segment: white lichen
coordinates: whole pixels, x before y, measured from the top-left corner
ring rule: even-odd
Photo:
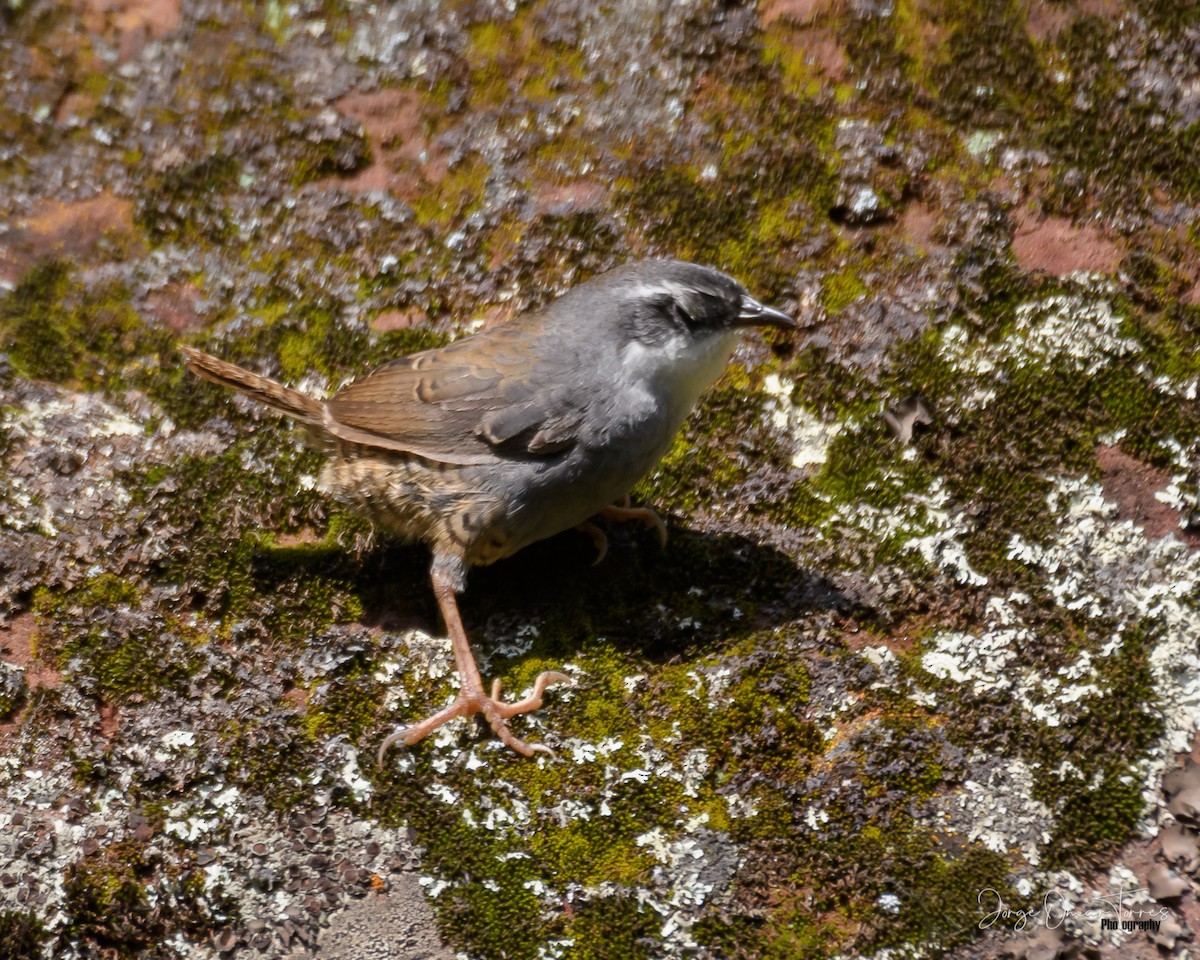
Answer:
[[[833,440],[847,425],[836,421],[828,422],[792,400],[795,385],[793,381],[770,373],[764,380],[763,388],[772,401],[766,406],[774,428],[788,435],[792,450],[791,464],[798,469],[816,469],[828,460],[828,449]]]

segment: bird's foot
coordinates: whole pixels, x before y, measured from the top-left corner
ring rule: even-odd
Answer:
[[[657,532],[660,545],[665,548],[668,536],[666,525],[656,512],[648,508],[632,508],[628,506],[628,497],[624,506],[611,505],[604,508],[596,515],[603,518],[621,522],[636,521]]]
[[[530,757],[537,753],[543,753],[553,757],[555,752],[542,743],[527,744],[512,733],[507,722],[511,717],[538,709],[542,706],[544,690],[553,683],[573,684],[572,680],[564,674],[552,670],[539,674],[535,681],[533,691],[528,697],[513,703],[506,703],[500,699],[501,680],[495,679],[490,696],[485,695],[481,688],[473,689],[463,688],[453,703],[418,723],[398,730],[387,737],[379,747],[376,760],[382,765],[384,754],[397,741],[411,746],[454,718],[482,714],[495,734],[510,748],[521,755]]]

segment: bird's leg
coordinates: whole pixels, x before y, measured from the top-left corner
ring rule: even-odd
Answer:
[[[657,532],[660,545],[665,548],[667,541],[667,529],[665,524],[656,512],[648,508],[633,508],[629,506],[629,499],[626,495],[621,506],[612,505],[602,508],[596,515],[606,519],[623,522],[628,521],[638,521]]]
[[[571,679],[562,673],[551,671],[543,672],[535,679],[533,694],[515,703],[500,702],[500,680],[494,682],[490,698],[484,691],[482,680],[458,611],[456,593],[462,582],[461,573],[456,565],[451,575],[447,576],[439,559],[435,557],[432,573],[433,590],[449,634],[460,680],[460,693],[453,703],[416,724],[401,729],[388,736],[380,746],[377,757],[380,764],[386,750],[399,740],[411,746],[455,717],[467,717],[480,712],[497,736],[513,750],[525,756],[532,756],[539,751],[553,756],[553,750],[540,743],[527,744],[512,733],[507,724],[509,718],[541,708],[545,688],[554,683],[571,683]]]

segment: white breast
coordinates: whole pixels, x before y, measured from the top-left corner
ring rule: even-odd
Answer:
[[[674,431],[686,418],[703,392],[721,375],[738,341],[738,331],[730,330],[698,339],[682,336],[674,338],[663,345],[647,346],[635,340],[624,348],[621,358],[623,370],[630,382],[642,388],[648,401],[670,421],[670,431]]]

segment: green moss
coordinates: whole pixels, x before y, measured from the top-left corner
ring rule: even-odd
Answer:
[[[371,528],[368,521],[354,514],[336,512],[330,515],[327,531],[321,538],[281,544],[277,535],[267,532],[262,533],[257,544],[262,556],[278,567],[300,569],[318,563],[335,560],[345,553],[353,538],[368,534]],[[361,609],[356,607],[349,611],[353,619],[361,614]]]
[[[414,200],[412,206],[419,223],[443,228],[480,208],[484,200],[486,183],[492,168],[480,153],[472,153],[452,166],[441,180]]]
[[[362,129],[341,129],[336,136],[307,137],[299,149],[293,161],[292,184],[297,187],[309,182],[325,178],[350,176],[372,163],[372,153],[369,141]]]
[[[937,838],[930,836],[933,852],[915,863],[911,869],[900,871],[894,877],[894,890],[901,895],[901,916],[893,929],[878,937],[875,945],[902,947],[910,944],[931,942],[947,947],[970,942],[982,918],[978,898],[980,891],[990,888],[1007,893],[1011,892],[1009,866],[1003,855],[974,844],[956,850],[952,844],[942,845]]]
[[[627,253],[624,240],[612,217],[593,210],[568,209],[542,214],[531,220],[502,220],[488,238],[484,254],[490,262],[500,264],[497,273],[497,286],[515,286],[535,295],[534,307],[541,306],[549,297],[549,292],[562,282],[564,263],[570,263],[575,281],[582,282],[608,269]],[[519,231],[520,248],[505,250],[506,246],[515,242],[514,234]],[[531,256],[529,251],[553,251],[553,256]]]
[[[794,480],[785,497],[763,502],[756,509],[782,525],[821,529],[840,515],[848,517],[863,506],[885,513],[895,513],[913,495],[925,495],[937,474],[924,459],[904,459],[898,456],[899,447],[888,433],[878,414],[869,420],[842,430],[828,443],[825,462],[817,473]],[[909,542],[927,532],[932,521],[921,519],[920,511],[912,511],[912,523],[897,525],[885,535],[865,532],[869,545],[854,536],[844,542],[849,549],[839,560],[849,567],[862,567],[864,550],[870,550],[873,562],[893,564],[914,572],[925,568],[926,564],[910,547]],[[882,407],[882,398],[875,409]]]
[[[872,760],[860,774],[867,796],[880,798],[904,796],[910,805],[929,800],[948,779],[943,764],[943,742],[937,722],[923,711],[903,702],[898,702],[885,708],[878,719],[856,738],[854,744],[856,751]]]
[[[963,922],[979,886],[1004,886],[1004,858],[973,847],[945,848],[901,813],[943,789],[948,778],[938,725],[910,704],[886,713],[869,736],[849,740],[838,755],[858,757],[863,769],[838,771],[837,778],[865,784],[873,818],[865,824],[852,804],[831,807],[836,834],[817,838],[804,821],[810,779],[825,772],[830,744],[806,715],[813,682],[809,657],[796,654],[786,631],[754,631],[752,609],[737,618],[705,595],[725,598],[739,581],[767,605],[771,596],[711,544],[686,537],[655,565],[654,588],[646,590],[639,551],[629,553],[611,589],[574,571],[578,602],[544,623],[531,651],[513,663],[493,662],[492,669],[514,693],[569,652],[583,682],[570,697],[551,691],[546,716],[559,737],[609,745],[603,759],[578,763],[570,753],[555,763],[530,763],[487,750],[492,775],[485,779],[433,768],[437,753],[420,744],[411,753],[416,769],[379,782],[377,814],[413,824],[433,872],[457,885],[441,893],[434,903],[455,944],[487,943],[496,955],[527,956],[536,942],[570,937],[584,956],[629,955],[604,952],[614,918],[652,945],[663,920],[620,892],[653,885],[655,861],[639,838],[657,828],[667,840],[678,836],[680,817],[706,816],[711,830],[730,831],[754,864],[785,855],[787,875],[803,876],[819,896],[816,904],[790,899],[786,910],[773,905],[759,930],[731,929],[712,917],[698,929],[703,944],[741,943],[729,956],[764,956],[774,943],[800,943],[811,927],[814,957],[857,947],[852,932],[867,924],[875,943],[899,943],[916,931],[930,939],[964,937],[974,926]],[[470,621],[488,620],[501,594],[501,609],[524,608],[526,601],[501,569],[478,572],[464,607]],[[558,912],[528,905],[532,882],[543,881],[559,893],[571,885],[611,885],[612,894]],[[620,780],[612,772],[644,768],[679,769],[693,750],[705,752],[707,769],[686,792],[680,781],[656,775]],[[681,643],[664,646],[653,634],[660,617],[704,623],[704,630]],[[492,829],[478,824],[491,810],[514,811],[514,796],[528,806],[529,822],[501,817]],[[891,890],[904,896],[905,910],[898,919],[880,913],[875,900]],[[729,792],[758,807],[757,816],[733,820],[724,801]],[[566,801],[590,807],[590,816],[559,819],[555,809]],[[429,802],[433,783],[454,791],[455,803]],[[762,587],[787,588],[785,574],[761,571]],[[786,852],[769,855],[757,845],[775,842],[787,836]],[[873,865],[847,885],[846,863]],[[446,681],[429,691],[430,706],[444,701]],[[654,746],[662,758],[649,764],[636,752]],[[781,876],[772,896],[784,898],[791,884]],[[557,595],[554,571],[538,592]],[[917,904],[912,889],[930,897],[930,905]],[[703,549],[715,554],[706,564],[696,562]],[[668,605],[666,614],[653,614],[654,601]],[[514,903],[529,911],[518,918],[510,912]],[[413,702],[414,717],[428,705]]]
[[[1135,0],[1135,4],[1139,11],[1154,27],[1165,30],[1170,34],[1177,34],[1183,30],[1200,24],[1200,3],[1195,0]]]
[[[71,592],[63,601],[83,608],[98,607],[133,606],[139,599],[141,591],[136,585],[112,573],[101,573],[85,582],[81,587]]]
[[[21,376],[92,388],[103,386],[120,395],[129,387],[125,380],[137,358],[166,349],[167,335],[146,327],[131,308],[129,291],[119,281],[85,287],[77,281],[67,263],[50,260],[33,267],[0,306],[0,348],[7,351],[16,372]]]
[[[826,227],[825,214],[832,206],[837,184],[826,157],[832,143],[834,123],[826,107],[784,93],[771,80],[771,71],[759,65],[733,77],[714,78],[713,104],[697,107],[720,139],[722,154],[714,178],[687,164],[665,165],[659,158],[631,166],[630,175],[619,182],[615,202],[625,209],[628,220],[656,249],[680,258],[714,265],[734,274],[759,296],[768,300],[777,297],[789,281],[790,250]]]
[[[1176,191],[1184,200],[1198,195],[1200,180],[1188,159],[1200,141],[1200,125],[1183,126],[1162,120],[1157,107],[1123,95],[1128,81],[1124,65],[1110,53],[1118,29],[1115,21],[1102,15],[1078,14],[1052,39],[1035,44],[1027,27],[1028,10],[1019,0],[917,3],[905,0],[894,5],[890,16],[863,15],[850,8],[840,16],[840,34],[851,58],[869,81],[868,94],[893,111],[898,98],[930,103],[933,115],[963,131],[1002,128],[1049,151],[1054,161],[1054,177],[1040,191],[1049,212],[1064,215],[1083,213],[1078,199],[1086,195],[1106,206],[1148,204],[1155,188]],[[1185,9],[1157,0],[1143,0],[1143,14],[1170,32],[1180,31],[1196,17],[1190,0]]]
[[[792,399],[828,419],[869,418],[878,412],[878,386],[870,381],[860,368],[838,364],[830,358],[828,347],[818,344],[806,344],[796,351],[789,364],[784,368],[783,375],[796,382]]]
[[[133,696],[144,697],[157,689],[182,689],[193,669],[185,659],[168,655],[163,632],[173,627],[156,618],[128,614],[140,606],[143,593],[138,586],[112,574],[99,574],[76,588],[63,592],[41,589],[34,596],[33,609],[39,620],[38,656],[53,660],[60,669],[72,668],[87,677],[86,681],[100,697],[120,702]]]
[[[319,456],[280,442],[277,435],[255,435],[217,456],[187,457],[142,479],[136,494],[143,503],[156,503],[159,490],[171,492],[162,505],[189,545],[187,551],[166,556],[154,574],[184,587],[192,605],[221,620],[224,631],[240,620],[253,622],[279,643],[297,642],[336,621],[357,618],[363,609],[355,588],[353,561],[340,546],[348,547],[362,527],[348,518],[330,524],[330,531],[320,543],[281,547],[276,537],[322,519],[326,500],[318,491],[301,489],[299,475],[317,470]],[[270,470],[247,470],[247,459],[259,458],[272,465]],[[259,529],[274,531],[264,538]]]
[[[638,172],[622,190],[618,200],[628,207],[631,221],[644,226],[645,232],[657,247],[681,259],[711,264],[734,274],[768,301],[783,284],[778,249],[758,245],[759,223],[753,214],[756,204],[737,183],[738,171],[719,177],[710,184],[698,179],[689,169],[646,170]],[[804,179],[792,182],[793,190],[811,178],[811,167],[805,170]]]
[[[764,61],[767,65],[780,71],[784,87],[791,93],[804,98],[813,99],[823,93],[827,82],[819,69],[809,62],[810,57],[803,41],[796,37],[797,27],[784,19],[776,19],[764,29],[762,40],[762,53]]]
[[[368,369],[409,354],[426,350],[435,349],[449,342],[449,337],[445,332],[422,327],[411,327],[384,333],[377,336],[372,343],[369,354]]]
[[[319,353],[317,345],[310,335],[311,331],[302,332],[290,330],[283,336],[279,350],[279,358],[283,376],[290,381],[300,380],[307,376],[316,364]]]
[[[486,944],[493,955],[532,959],[537,953],[537,945],[556,933],[555,923],[546,921],[537,898],[527,885],[547,874],[547,868],[528,857],[508,857],[514,844],[498,842],[494,836],[471,828],[461,815],[461,803],[450,810],[430,801],[415,778],[408,778],[381,801],[404,809],[407,822],[416,831],[425,847],[425,863],[435,865],[436,873],[454,885],[433,902],[443,934],[454,944]],[[421,776],[437,776],[422,762]]]
[[[282,709],[271,717],[233,718],[221,729],[221,740],[226,750],[229,777],[243,788],[262,798],[270,810],[285,814],[300,808],[311,799],[312,787],[306,780],[306,773],[311,767],[305,760],[305,737],[300,720],[292,713]]]
[[[238,336],[228,338],[218,345],[202,344],[198,346],[233,362],[293,384],[317,372],[333,386],[358,378],[384,363],[406,354],[443,345],[449,339],[444,332],[418,326],[377,334],[343,323],[335,304],[319,291],[299,303],[288,293],[273,290],[268,300],[247,314]],[[159,402],[177,425],[194,429],[213,417],[230,415],[229,391],[199,382],[172,353],[172,361],[145,379],[144,389]],[[272,357],[278,357],[279,371],[273,371],[269,365]],[[315,457],[308,458],[307,470],[316,470]]]
[[[1200,431],[1200,427],[1189,408],[1189,402],[1173,395],[1185,392],[1185,384],[1200,376],[1200,352],[1194,349],[1200,330],[1200,308],[1175,300],[1180,278],[1164,264],[1145,265],[1146,272],[1133,299],[1117,298],[1116,307],[1126,318],[1121,333],[1139,343],[1138,361],[1145,371],[1122,369],[1099,386],[1107,407],[1121,427],[1134,432],[1136,445],[1145,452],[1154,446],[1154,437],[1161,439],[1172,437],[1181,442]],[[1172,386],[1160,387],[1150,382],[1152,378],[1162,378]],[[1161,459],[1156,452],[1146,452],[1150,459]]]
[[[822,494],[810,479],[802,478],[792,483],[784,496],[756,503],[754,507],[755,511],[766,515],[774,522],[791,529],[815,529],[821,527],[832,515],[835,509],[832,499]]]
[[[0,688],[0,721],[6,721],[11,719],[13,713],[20,707],[27,697],[27,688],[22,681],[19,686],[18,684],[15,694]],[[0,665],[0,678],[13,669],[5,665]]]
[[[575,911],[570,930],[575,942],[572,955],[580,960],[614,960],[626,958],[640,960],[654,956],[651,945],[661,928],[661,920],[656,913],[638,903],[635,896],[629,894],[610,897],[584,904]]]
[[[1170,465],[1170,452],[1163,442],[1172,439],[1182,442],[1197,436],[1200,430],[1189,401],[1158,390],[1139,373],[1123,365],[1111,368],[1100,382],[1093,387],[1095,397],[1104,411],[1098,425],[1114,430],[1127,431],[1121,443],[1123,449],[1137,458],[1163,466]]]
[[[466,59],[471,71],[471,105],[476,110],[512,102],[515,95],[531,101],[549,100],[580,84],[586,74],[585,54],[575,46],[543,40],[545,29],[538,20],[539,5],[533,4],[518,10],[511,20],[488,19],[470,28]]]
[[[751,636],[734,648],[746,651],[748,665],[732,652],[711,664],[698,663],[666,672],[651,699],[673,703],[674,708],[667,719],[682,732],[685,742],[704,745],[711,753],[713,764],[727,776],[732,776],[743,763],[778,782],[801,782],[825,747],[824,735],[817,725],[805,717],[811,686],[807,663],[792,656],[763,654],[770,644],[761,636]],[[688,693],[697,687],[696,668],[718,668],[731,661],[740,664],[734,669],[739,676],[712,706],[705,696]]]
[[[123,855],[121,861],[93,865],[81,860],[69,867],[64,884],[64,891],[69,909],[69,928],[75,937],[101,943],[119,956],[134,956],[135,952],[153,944],[156,931],[134,932],[149,916],[151,909],[145,888],[139,877],[139,871],[145,874],[147,868],[142,849],[130,840],[119,845]]]
[[[947,728],[964,748],[1017,750],[1036,776],[1033,797],[1054,812],[1054,829],[1041,854],[1049,869],[1073,869],[1101,864],[1134,833],[1144,812],[1140,764],[1162,735],[1163,723],[1148,658],[1158,641],[1159,626],[1149,623],[1123,632],[1121,646],[1114,654],[1093,659],[1094,675],[1087,680],[1101,691],[1071,702],[1054,701],[1054,693],[1047,694],[1058,720],[1052,727],[1024,711],[1012,712],[1010,696],[1005,692],[990,698],[969,693],[958,684],[926,678],[921,684],[938,690],[942,709],[948,713]],[[1022,645],[1007,670],[1031,669],[1050,677],[1085,651],[1094,654],[1112,640],[1116,624],[1059,608],[1042,589],[1022,614],[1037,643]],[[994,748],[979,742],[985,724]]]
[[[467,59],[472,69],[472,99],[476,106],[500,103],[511,94],[511,73],[529,52],[527,44],[523,40],[520,29],[513,20],[505,22],[488,20],[471,28]]]
[[[151,175],[144,181],[135,210],[134,220],[154,243],[224,244],[231,240],[235,230],[231,217],[222,201],[223,197],[236,187],[241,168],[239,162],[225,154],[213,153],[198,160]]]
[[[841,929],[838,923],[812,917],[805,912],[796,911],[792,916],[777,916],[770,935],[762,945],[762,956],[770,960],[802,960],[828,956],[830,945],[841,941],[845,936],[845,931]]]
[[[0,158],[0,176],[9,177],[28,175],[32,159],[45,153],[51,139],[49,125],[37,122],[28,110],[14,109],[6,104],[0,104],[0,121],[10,142],[22,144],[22,150],[6,151],[4,156]]]
[[[0,330],[3,334],[5,347],[9,352],[18,372],[27,376],[49,379],[65,378],[70,372],[68,334],[55,324],[60,304],[70,288],[70,267],[61,261],[49,261],[30,270],[6,300],[0,314]]]
[[[65,924],[57,930],[61,942],[83,942],[115,960],[133,960],[160,946],[166,937],[179,933],[197,939],[207,936],[214,923],[210,910],[237,918],[235,903],[205,892],[202,875],[181,870],[150,847],[133,840],[124,840],[106,847],[99,857],[79,859],[66,868],[63,884]]]
[[[1054,292],[1056,285],[1055,281],[1036,277],[1023,271],[1012,260],[998,260],[977,250],[965,250],[957,259],[956,268],[959,278],[959,294],[964,302],[956,317],[992,340],[996,339],[1014,322],[1017,306]]]
[[[762,920],[752,926],[743,920],[726,920],[713,911],[696,929],[703,941],[729,957],[811,958],[815,960],[850,954],[867,956],[888,948],[903,950],[922,943],[934,943],[944,949],[970,942],[982,917],[976,899],[979,890],[990,887],[1010,895],[1006,858],[977,844],[952,845],[906,817],[899,816],[885,823],[842,833],[833,826],[818,840],[807,827],[801,829],[791,849],[798,858],[790,865],[804,881],[802,888],[773,889]],[[879,897],[896,896],[900,907],[895,914],[880,908]]]
[[[966,0],[966,2],[938,4],[944,16],[939,18],[949,34],[931,69],[931,76],[942,108],[948,110],[952,119],[978,127],[1009,126],[1017,119],[1039,114],[1044,109],[1043,98],[1049,85],[1045,69],[1026,28],[1026,7],[1017,0]]]
[[[1064,102],[1046,119],[1041,131],[1045,143],[1054,150],[1068,170],[1073,168],[1104,185],[1117,203],[1145,203],[1155,187],[1176,191],[1184,200],[1200,195],[1200,180],[1190,159],[1200,143],[1200,124],[1184,128],[1172,122],[1162,123],[1155,107],[1120,95],[1127,81],[1116,60],[1109,54],[1110,44],[1116,40],[1116,24],[1106,17],[1080,17],[1064,30],[1056,42],[1073,81],[1062,92]]]
[[[1096,785],[1080,785],[1060,803],[1051,840],[1046,846],[1045,866],[1051,870],[1084,863],[1095,865],[1107,863],[1112,855],[1133,836],[1145,809],[1145,802],[1138,779],[1126,768],[1105,777]]]
[[[684,431],[674,438],[671,448],[650,476],[636,487],[633,496],[637,501],[656,504],[658,508],[685,515],[694,513],[710,500],[701,486],[710,484],[717,489],[727,488],[740,482],[746,475],[745,466],[730,460],[712,448],[705,449]]]
[[[832,316],[840,312],[852,303],[864,297],[870,291],[852,267],[847,267],[837,272],[826,274],[822,281],[821,302],[827,313]]]
[[[862,15],[850,7],[838,19],[838,34],[845,46],[849,58],[865,75],[885,77],[900,88],[895,91],[899,99],[929,85],[929,73],[933,64],[938,58],[942,31],[927,29],[928,7],[920,7],[912,0],[901,0],[893,5],[891,16],[877,16],[872,12]]]
[[[312,693],[301,724],[305,732],[312,739],[337,735],[346,735],[357,742],[375,725],[383,695],[382,685],[374,678],[372,666],[363,658],[354,658],[339,667],[335,676],[323,678]]]
[[[1040,729],[1032,751],[1042,762],[1034,796],[1057,812],[1054,832],[1045,849],[1048,869],[1102,862],[1134,834],[1145,809],[1138,763],[1161,737],[1164,725],[1149,661],[1161,630],[1156,623],[1147,624],[1124,632],[1120,649],[1112,656],[1097,659],[1095,684],[1103,693],[1085,698],[1058,730]],[[1062,762],[1069,759],[1078,775],[1057,774]],[[1107,641],[1111,632],[1097,629],[1096,643]]]
[[[6,909],[0,911],[0,956],[15,958],[31,958],[41,955],[43,945],[47,938],[47,933],[41,921],[35,914]]]
[[[760,738],[777,758],[777,770],[798,768],[798,735],[811,735],[801,711],[811,684],[804,665],[780,655],[745,666],[740,661],[764,642],[745,635],[757,600],[768,601],[786,582],[778,571],[750,572],[750,560],[731,562],[720,546],[696,537],[683,537],[661,558],[652,547],[628,551],[610,575],[587,575],[546,558],[547,576],[530,577],[528,570],[478,570],[463,608],[471,620],[488,620],[500,596],[502,610],[538,608],[521,594],[535,582],[539,595],[562,596],[554,578],[567,575],[576,585],[577,604],[553,604],[529,652],[514,661],[493,661],[489,675],[502,677],[511,698],[543,669],[560,667],[567,650],[584,683],[569,697],[556,688],[547,695],[547,718],[558,737],[605,745],[603,758],[579,763],[569,751],[558,763],[534,763],[483,748],[492,776],[482,779],[460,771],[435,772],[436,751],[421,743],[410,752],[417,768],[399,779],[388,775],[379,786],[377,813],[413,824],[435,874],[466,885],[441,892],[434,905],[456,944],[489,943],[497,955],[529,956],[545,938],[571,938],[586,956],[605,956],[601,920],[616,915],[642,938],[656,935],[663,920],[651,910],[626,901],[621,891],[652,885],[656,863],[651,849],[637,838],[658,828],[668,840],[679,834],[679,817],[707,817],[709,829],[729,829],[726,803],[717,790]],[[537,879],[562,892],[571,884],[614,887],[612,895],[596,902],[577,903],[564,914],[529,907],[529,884]],[[697,777],[687,793],[682,782],[658,772],[622,779],[613,772],[641,768],[681,769],[690,752],[706,751],[712,773]],[[689,672],[726,666],[740,677],[711,707]],[[409,710],[414,717],[445,701],[447,681],[431,686],[422,682]],[[514,812],[513,795],[521,798],[531,816],[528,823],[500,818],[493,829],[479,824],[495,807]],[[462,798],[449,807],[429,802],[429,784],[442,783]],[[690,653],[667,666],[659,662],[674,657],[671,633],[681,631]],[[558,820],[554,807],[585,804],[591,814]],[[732,611],[724,600],[734,588],[747,596],[746,610]],[[662,760],[649,764],[638,753],[651,747],[663,750]],[[671,604],[669,620],[653,604],[665,596]],[[643,682],[627,687],[625,677],[642,673]],[[695,624],[693,628],[669,626],[678,617]],[[513,729],[526,736],[526,719],[518,718]],[[526,562],[541,570],[536,547]],[[654,567],[651,587],[642,563]],[[513,918],[513,903],[528,913]],[[555,543],[540,548],[551,555]]]
[[[1146,250],[1135,250],[1122,259],[1120,266],[1121,274],[1131,286],[1135,297],[1147,307],[1158,310],[1182,296],[1191,284],[1190,280],[1171,267],[1168,263]]]

